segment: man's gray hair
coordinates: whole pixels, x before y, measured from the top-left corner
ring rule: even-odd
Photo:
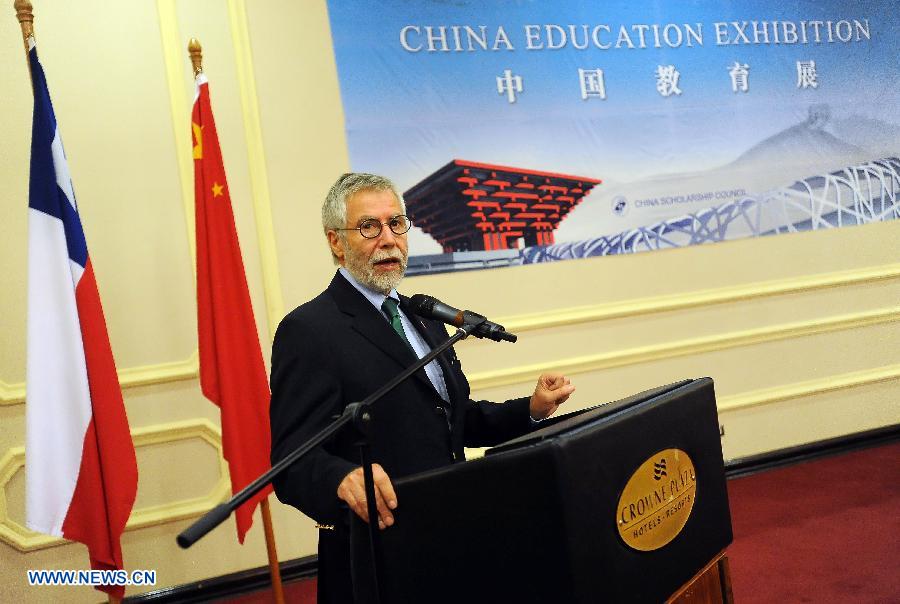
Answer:
[[[390,179],[377,175],[366,173],[345,173],[339,177],[329,190],[322,207],[322,220],[323,232],[327,235],[328,230],[346,228],[347,206],[347,200],[358,192],[370,190],[379,191],[388,190],[392,191],[398,200],[401,208],[401,212],[405,214],[406,210],[405,201]],[[346,238],[346,231],[337,231],[339,237]],[[339,264],[337,257],[332,253],[334,263]]]

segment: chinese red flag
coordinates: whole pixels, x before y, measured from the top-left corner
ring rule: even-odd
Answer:
[[[219,144],[211,107],[207,80],[202,73],[197,76],[197,92],[192,114],[193,151],[195,175],[198,321],[200,377],[202,393],[220,408],[224,456],[229,465],[233,494],[270,468],[269,456],[271,439],[268,413],[270,394],[250,298]],[[236,511],[238,540],[242,543],[252,523],[252,511],[271,491],[270,485]]]

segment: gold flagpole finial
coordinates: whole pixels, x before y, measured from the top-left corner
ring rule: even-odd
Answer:
[[[32,12],[33,8],[31,2],[28,0],[14,0],[14,7],[16,11],[16,16],[22,31],[26,46],[26,53],[27,51],[27,42],[28,38],[34,35],[33,24],[34,17]]]
[[[203,71],[202,64],[202,48],[199,41],[195,38],[191,38],[188,45],[188,51],[192,62],[194,75],[195,77]]]

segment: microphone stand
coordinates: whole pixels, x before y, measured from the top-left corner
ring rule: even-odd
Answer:
[[[375,500],[371,461],[369,450],[369,439],[373,417],[369,407],[457,342],[469,336],[485,319],[477,322],[463,324],[452,336],[362,401],[348,404],[341,416],[244,488],[227,501],[216,506],[177,536],[176,541],[181,548],[188,548],[229,517],[231,513],[265,487],[279,474],[348,424],[353,424],[360,436],[360,450],[369,519],[368,525],[370,553],[372,561],[373,603],[385,602],[379,580],[383,568],[380,553],[380,538],[377,523],[378,514]]]

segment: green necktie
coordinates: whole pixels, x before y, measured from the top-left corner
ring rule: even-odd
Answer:
[[[404,331],[398,307],[398,301],[390,297],[387,297],[384,301],[381,307],[382,311],[389,317],[391,325],[394,330],[403,340],[410,349],[414,351]]]

